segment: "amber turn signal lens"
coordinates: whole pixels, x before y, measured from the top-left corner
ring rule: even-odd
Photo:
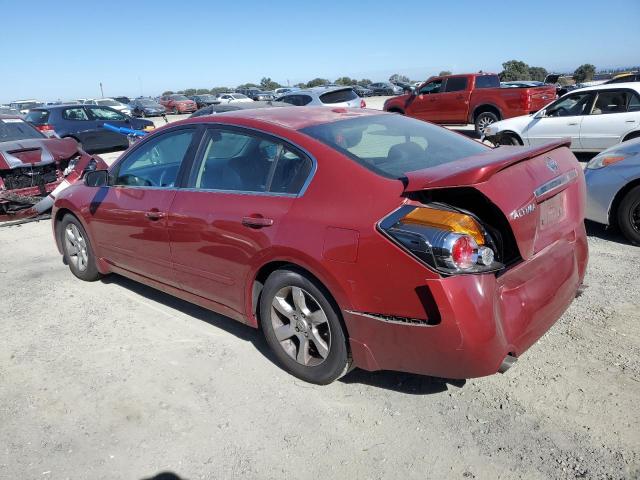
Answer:
[[[401,220],[404,223],[409,223],[418,225],[422,225],[471,236],[478,245],[484,245],[485,242],[481,227],[473,218],[467,215],[451,211],[428,208],[415,208]]]

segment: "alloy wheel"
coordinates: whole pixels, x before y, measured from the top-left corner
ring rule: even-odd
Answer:
[[[640,233],[640,200],[631,211],[630,214],[631,225],[634,230],[639,233]]]
[[[485,128],[491,124],[495,121],[491,118],[486,116],[482,116],[478,121],[478,127],[480,131],[484,133]]]
[[[65,234],[65,243],[66,251],[69,257],[69,260],[78,271],[82,272],[87,269],[88,261],[87,241],[75,224],[71,223],[66,227]]]
[[[299,287],[293,286],[286,286],[279,290],[274,297],[272,302],[270,316],[275,336],[281,347],[296,362],[305,366],[316,366],[322,364],[329,354],[331,346],[331,330],[326,314],[316,299],[308,292]]]

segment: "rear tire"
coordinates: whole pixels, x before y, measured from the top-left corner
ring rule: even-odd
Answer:
[[[345,331],[340,320],[338,312],[325,289],[307,276],[292,270],[277,270],[270,275],[266,281],[260,297],[260,321],[266,340],[281,366],[291,374],[307,382],[324,385],[332,382],[347,373],[351,363]]]
[[[621,202],[618,208],[617,215],[618,226],[623,234],[632,244],[640,246],[640,186],[636,186],[626,193]]]
[[[486,127],[491,124],[500,121],[498,117],[495,113],[491,112],[482,112],[476,116],[474,123],[476,132],[480,136],[482,136]]]
[[[72,273],[78,278],[85,281],[96,281],[102,277],[96,266],[95,257],[89,238],[84,228],[78,219],[71,214],[67,214],[63,218],[60,224],[60,229],[59,234],[63,250],[64,261],[69,267]]]
[[[174,107],[172,111],[172,112],[174,115],[178,115],[179,113],[178,109],[176,108],[178,107]]]

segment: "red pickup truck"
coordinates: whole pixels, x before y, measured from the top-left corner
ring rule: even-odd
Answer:
[[[476,131],[481,135],[486,126],[496,121],[536,112],[556,98],[556,88],[552,85],[501,88],[498,75],[479,73],[432,77],[410,94],[389,98],[384,105],[384,111],[401,113],[412,117],[440,124],[475,124]]]

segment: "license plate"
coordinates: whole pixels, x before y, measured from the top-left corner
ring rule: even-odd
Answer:
[[[540,229],[543,230],[554,224],[555,224],[563,220],[565,216],[565,193],[564,191],[545,201],[540,204]]]

